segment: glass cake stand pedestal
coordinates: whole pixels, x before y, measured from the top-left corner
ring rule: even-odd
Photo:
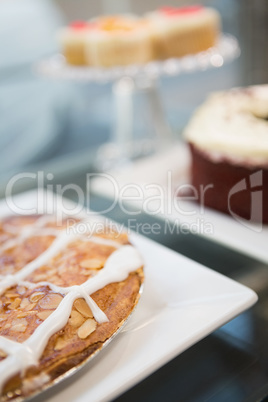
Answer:
[[[38,73],[44,76],[59,79],[70,80],[78,82],[92,82],[102,84],[113,81],[112,91],[114,124],[112,128],[109,142],[100,146],[96,156],[96,168],[101,171],[107,171],[118,168],[136,159],[170,147],[173,142],[173,135],[166,119],[158,89],[158,79],[162,76],[172,76],[199,71],[204,71],[210,68],[218,68],[238,57],[240,53],[238,41],[232,36],[228,34],[223,34],[216,45],[206,51],[180,58],[169,59],[162,61],[155,61],[142,65],[121,66],[110,68],[96,68],[84,66],[79,67],[68,65],[62,55],[55,55],[38,63],[36,67]]]

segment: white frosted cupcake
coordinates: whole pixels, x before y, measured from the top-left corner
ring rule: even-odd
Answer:
[[[185,130],[185,137],[189,145],[192,157],[192,165],[191,169],[192,183],[199,196],[199,201],[210,207],[225,213],[236,215],[245,219],[268,224],[268,92],[268,85],[262,85],[243,88],[237,88],[211,95],[208,99],[195,113]],[[204,189],[209,189],[205,193],[201,194]]]

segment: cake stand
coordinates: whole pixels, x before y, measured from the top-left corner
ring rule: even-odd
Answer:
[[[139,157],[144,156],[171,146],[173,142],[173,135],[168,125],[163,109],[158,90],[158,79],[162,76],[172,76],[199,71],[204,71],[210,68],[218,68],[238,57],[241,52],[236,38],[228,34],[222,34],[216,46],[202,52],[184,57],[151,62],[143,65],[120,66],[112,68],[96,68],[84,66],[79,67],[68,65],[62,55],[55,55],[38,63],[36,67],[38,73],[44,76],[56,79],[72,80],[78,82],[93,82],[103,84],[113,81],[112,89],[114,113],[114,126],[111,131],[110,142],[100,146],[96,156],[96,169],[105,171],[116,168],[132,161]],[[136,127],[141,115],[134,103],[142,104],[147,116],[147,122],[145,121],[142,129]],[[133,102],[139,97],[139,102]]]

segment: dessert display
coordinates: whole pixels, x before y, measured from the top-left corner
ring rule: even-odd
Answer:
[[[237,215],[245,219],[259,222],[268,223],[268,89],[267,85],[238,88],[211,95],[208,99],[196,112],[185,130],[185,137],[190,147],[192,158],[192,183],[198,194],[200,202],[207,206],[232,215]]]
[[[103,347],[119,329],[133,310],[138,301],[143,280],[143,264],[139,253],[129,242],[126,234],[121,234],[104,228],[102,233],[90,230],[90,218],[83,220],[67,217],[60,225],[53,216],[41,215],[30,216],[14,216],[3,219],[0,225],[0,250],[1,254],[0,285],[0,386],[3,401],[28,397],[51,385],[69,370],[81,365]]]
[[[131,15],[115,15],[98,17],[88,21],[78,21],[61,30],[59,37],[63,53],[66,59],[67,63],[75,65],[86,65],[98,67],[109,67],[136,64],[144,64],[150,61],[181,57],[188,54],[198,53],[215,45],[219,36],[221,23],[219,14],[216,10],[197,5],[177,8],[169,7],[163,7],[142,17]]]
[[[59,36],[59,40],[67,63],[74,65],[86,65],[91,64],[89,59],[89,55],[86,55],[85,49],[88,35],[91,30],[94,29],[94,25],[87,22],[81,21],[76,21],[71,24],[60,31]]]
[[[216,10],[197,5],[198,6],[177,7],[164,7],[147,15],[151,25],[153,50],[155,59],[161,59],[174,58],[196,53],[206,50],[215,45],[220,33],[220,18],[219,14]]]
[[[88,37],[86,49],[86,58],[92,66],[101,67],[110,67],[119,65],[142,64],[146,63],[152,59],[151,36],[148,23],[145,20],[136,18],[132,16],[125,16],[113,16],[101,17],[94,20],[96,27]]]

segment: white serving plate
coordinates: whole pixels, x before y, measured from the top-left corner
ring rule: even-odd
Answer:
[[[73,377],[69,378],[43,395],[34,399],[56,402],[60,399],[66,402],[92,402],[109,401],[133,386],[173,358],[254,304],[257,300],[257,296],[252,290],[158,244],[132,232],[130,239],[143,255],[145,262],[145,280],[144,291],[137,308],[125,327],[111,343],[94,359]],[[37,194],[34,190],[17,196],[13,200],[20,209],[24,209],[25,213],[31,208],[35,207],[37,202]],[[10,212],[5,200],[0,202],[0,215],[6,215]],[[52,205],[53,196],[50,192],[46,197],[46,206]],[[66,200],[64,205],[71,208],[73,204]],[[39,203],[45,200],[41,195]]]
[[[179,144],[166,151],[140,160],[118,171],[111,171],[108,176],[96,176],[91,185],[91,190],[98,195],[114,200],[116,191],[117,199],[127,205],[135,209],[155,216],[166,222],[164,226],[177,227],[174,233],[183,234],[189,231],[225,245],[231,248],[265,263],[268,263],[268,251],[267,247],[268,235],[268,225],[257,225],[250,222],[238,220],[230,216],[208,208],[201,208],[195,203],[191,201],[186,201],[175,196],[174,192],[181,184],[189,183],[189,168],[190,158],[188,150],[184,144]],[[155,185],[160,185],[164,193],[164,207],[156,213],[161,203],[152,200],[153,195],[158,195]],[[135,184],[142,190],[142,201],[138,199],[137,189],[129,187],[126,191],[122,192],[127,184]],[[147,188],[148,184],[153,186]]]

